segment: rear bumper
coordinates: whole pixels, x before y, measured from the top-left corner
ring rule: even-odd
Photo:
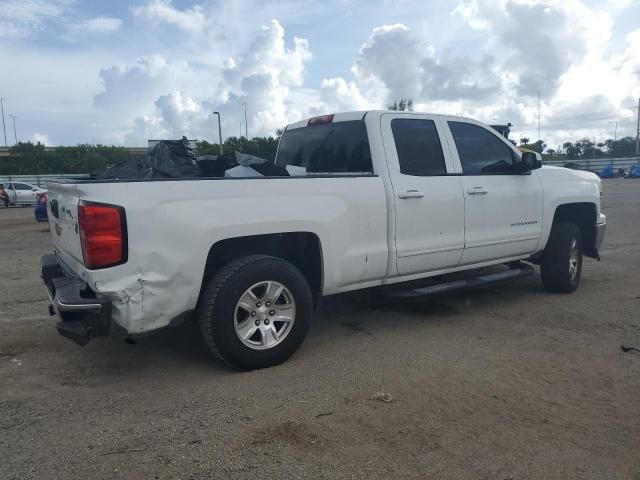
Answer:
[[[57,315],[59,320],[56,325],[59,334],[71,339],[80,345],[86,345],[92,337],[108,335],[111,323],[111,301],[99,293],[93,292],[83,280],[69,272],[61,263],[56,255],[50,254],[41,257],[41,275],[50,301],[49,310],[50,315]]]

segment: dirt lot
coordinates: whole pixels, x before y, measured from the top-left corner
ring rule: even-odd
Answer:
[[[189,324],[127,345],[118,338],[99,339],[82,348],[55,334],[54,319],[46,315],[46,299],[38,277],[38,256],[51,250],[47,229],[34,221],[32,209],[0,210],[0,270],[3,280],[0,290],[0,478],[183,478],[485,478],[489,479],[554,478],[640,479],[640,352],[621,353],[620,345],[640,346],[640,180],[605,181],[604,206],[610,223],[600,263],[586,260],[580,289],[572,295],[555,295],[542,292],[538,275],[491,288],[435,298],[410,306],[395,303],[374,308],[356,294],[326,299],[303,347],[290,361],[279,367],[248,373],[231,372],[213,361]],[[391,394],[391,403],[371,400],[377,391]]]

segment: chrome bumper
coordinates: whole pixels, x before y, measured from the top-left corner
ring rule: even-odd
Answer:
[[[88,289],[86,283],[79,278],[66,272],[55,255],[42,256],[41,263],[41,276],[45,285],[50,304],[49,313],[57,316],[59,320],[56,325],[59,334],[71,339],[80,345],[86,345],[92,337],[108,335],[111,321],[111,302],[106,298]]]

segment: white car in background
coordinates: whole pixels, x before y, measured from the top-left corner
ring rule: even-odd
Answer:
[[[37,202],[38,194],[47,192],[46,190],[37,186],[23,182],[15,182],[6,180],[2,182],[5,190],[8,193],[10,204],[21,205],[35,205]]]

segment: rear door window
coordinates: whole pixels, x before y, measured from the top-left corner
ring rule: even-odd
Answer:
[[[29,185],[21,183],[14,183],[15,188],[18,190],[32,190],[33,187]]]
[[[370,148],[364,121],[358,120],[319,124],[288,130],[283,133],[278,149],[276,160],[276,165],[286,168],[290,175],[294,176],[338,174],[351,175],[365,175],[373,173]]]
[[[444,155],[436,127],[432,120],[418,119],[392,119],[391,127],[397,151],[401,173],[406,175],[419,176],[438,176],[447,175]]]

